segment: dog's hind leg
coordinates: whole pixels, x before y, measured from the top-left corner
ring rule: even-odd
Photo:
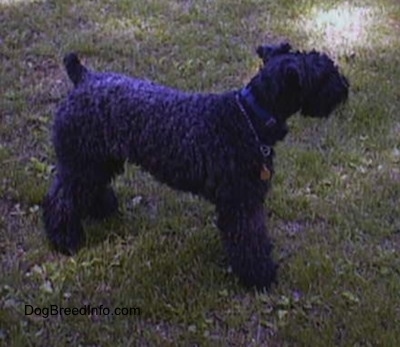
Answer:
[[[73,169],[60,163],[57,166],[57,175],[48,194],[46,196],[43,203],[43,219],[47,236],[53,246],[59,251],[66,254],[73,254],[79,249],[85,239],[85,235],[81,223],[82,218],[89,216],[96,218],[104,218],[117,210],[118,205],[117,200],[113,191],[109,184],[113,175],[122,169],[122,164],[107,165],[93,164],[87,163],[84,168],[75,168]]]
[[[94,219],[98,220],[102,220],[107,218],[113,214],[118,210],[118,201],[114,191],[112,187],[109,185],[104,188],[98,188],[96,192],[93,192],[93,198],[89,206],[88,206],[86,215]]]
[[[88,201],[87,206],[87,215],[92,218],[100,220],[108,218],[110,216],[118,210],[118,201],[113,189],[110,185],[110,181],[114,176],[123,172],[123,162],[121,161],[110,160],[102,166],[101,174],[105,176],[103,182],[99,182],[99,184],[95,187],[93,192],[91,201]]]
[[[65,254],[72,254],[76,252],[84,241],[85,237],[81,222],[81,212],[79,204],[77,202],[77,195],[75,191],[77,190],[77,185],[70,181],[63,179],[58,174],[43,202],[43,220],[47,236],[51,244],[56,250]]]

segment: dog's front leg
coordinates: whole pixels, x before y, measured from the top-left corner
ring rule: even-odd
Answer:
[[[251,287],[255,286],[258,289],[268,289],[275,280],[276,276],[277,266],[271,258],[272,246],[265,225],[265,213],[263,203],[258,203],[254,204],[241,202],[236,204],[231,203],[217,204],[217,211],[218,219],[217,224],[221,232],[223,244],[233,271],[244,285]]]

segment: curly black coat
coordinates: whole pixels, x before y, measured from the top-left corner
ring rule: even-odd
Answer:
[[[219,94],[207,93],[190,93],[167,87],[148,81],[113,73],[101,73],[90,71],[82,65],[75,54],[69,54],[63,59],[67,72],[75,87],[59,107],[54,121],[53,141],[57,159],[57,173],[51,188],[44,201],[44,223],[48,238],[56,249],[67,254],[75,252],[82,244],[84,237],[81,221],[84,217],[104,218],[116,211],[118,203],[110,184],[114,176],[122,172],[125,161],[137,164],[150,173],[158,180],[176,189],[200,195],[216,205],[217,222],[232,270],[245,285],[267,289],[276,277],[276,266],[271,257],[272,246],[265,226],[264,199],[270,184],[269,176],[273,171],[273,146],[287,134],[286,119],[298,111],[310,117],[327,117],[337,105],[346,100],[348,93],[348,84],[329,57],[314,51],[308,53],[292,52],[288,43],[277,46],[260,46],[256,51],[265,64],[245,88]],[[268,154],[260,150],[262,146],[268,149]],[[263,171],[268,173],[265,177],[259,175]]]

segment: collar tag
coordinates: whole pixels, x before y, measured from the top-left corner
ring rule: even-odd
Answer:
[[[263,181],[267,181],[271,179],[271,172],[268,168],[266,164],[263,164],[261,168],[260,175],[260,179]]]

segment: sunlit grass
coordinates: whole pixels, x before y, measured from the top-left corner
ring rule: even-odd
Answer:
[[[2,4],[7,5],[11,5],[16,6],[22,4],[27,4],[41,1],[39,2],[45,1],[43,0],[0,0],[0,5]]]
[[[355,2],[342,2],[328,7],[323,4],[315,4],[308,10],[306,14],[302,14],[298,23],[298,28],[306,33],[311,44],[313,44],[317,41],[323,41],[319,44],[327,47],[332,51],[339,53],[350,52],[355,49],[371,46],[371,39],[378,37],[377,28],[384,23],[387,16],[382,7],[377,4],[368,3],[362,6]],[[379,43],[375,42],[375,46],[374,47]]]

